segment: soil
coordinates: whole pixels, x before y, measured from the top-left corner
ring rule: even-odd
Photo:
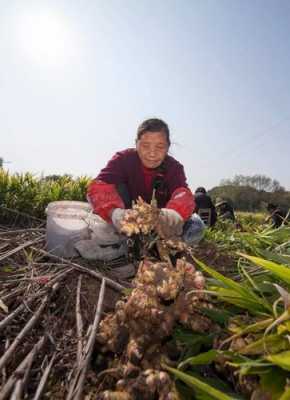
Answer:
[[[207,265],[211,267],[224,275],[229,276],[236,273],[236,262],[234,256],[226,252],[223,253],[219,251],[214,243],[203,240],[198,246],[194,247],[193,253],[195,257]]]

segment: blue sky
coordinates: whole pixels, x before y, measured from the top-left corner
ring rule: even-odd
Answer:
[[[137,127],[142,120],[151,117],[162,117],[171,127],[172,143],[171,154],[183,164],[192,190],[201,185],[209,188],[218,185],[221,179],[230,178],[237,174],[265,174],[280,181],[283,186],[290,189],[289,155],[290,149],[290,0],[101,0],[56,0],[9,0],[0,0],[0,156],[11,163],[5,165],[12,172],[32,172],[36,174],[70,173],[76,176],[87,175],[94,177],[116,151],[133,146]]]

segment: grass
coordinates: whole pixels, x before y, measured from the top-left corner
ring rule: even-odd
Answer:
[[[37,177],[30,173],[18,174],[10,174],[6,171],[0,168],[0,205],[6,207],[24,212],[36,217],[41,218],[45,218],[45,210],[48,204],[53,201],[64,200],[70,200],[85,201],[86,197],[86,188],[91,178],[85,176],[83,177],[73,178],[69,176],[64,176],[57,179],[48,179],[44,177]]]

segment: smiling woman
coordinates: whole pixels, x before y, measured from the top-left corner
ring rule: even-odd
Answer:
[[[22,51],[34,62],[46,65],[57,67],[68,63],[73,55],[74,49],[74,45],[73,34],[69,28],[68,22],[63,16],[51,13],[52,12],[46,12],[44,13],[39,13],[23,15],[19,16],[18,27],[17,26],[19,40]]]

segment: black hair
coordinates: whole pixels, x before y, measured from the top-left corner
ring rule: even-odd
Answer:
[[[276,209],[277,207],[278,206],[272,203],[268,203],[267,208],[268,211],[271,211]]]
[[[206,189],[203,187],[198,187],[195,191],[195,193],[201,193],[206,194]]]
[[[148,119],[142,122],[138,128],[137,131],[137,141],[141,139],[142,135],[146,133],[147,132],[162,132],[165,134],[168,145],[170,146],[171,142],[170,141],[170,134],[168,125],[163,121],[163,120],[155,118],[151,118],[153,119]]]

